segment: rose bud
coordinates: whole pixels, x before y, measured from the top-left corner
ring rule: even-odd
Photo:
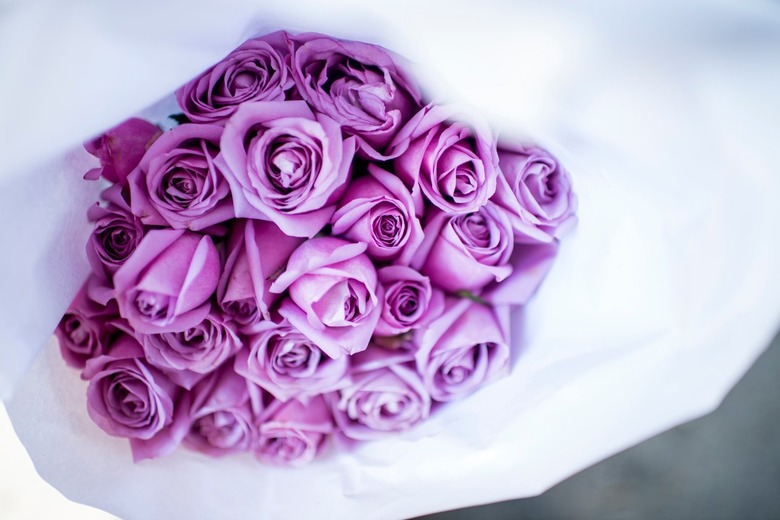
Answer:
[[[101,305],[90,299],[87,294],[87,288],[86,283],[80,290],[61,319],[55,331],[61,353],[66,363],[73,368],[83,369],[88,360],[105,353],[107,345],[111,338],[118,331],[111,324],[120,318],[114,301],[107,306]]]
[[[381,287],[377,286],[376,271],[370,259],[364,253],[367,245],[351,243],[336,238],[322,237],[304,242],[290,257],[287,268],[271,286],[271,291],[280,293],[288,289],[290,297],[282,302],[279,313],[289,320],[290,324],[310,339],[330,357],[338,358],[345,354],[350,355],[365,349],[375,328],[381,312]]]
[[[329,397],[336,424],[342,434],[349,438],[357,440],[369,440],[379,438],[391,432],[403,431],[412,427],[427,418],[430,412],[431,400],[420,378],[410,361],[412,357],[407,350],[393,351],[371,345],[367,350],[352,357],[352,384]]]
[[[110,347],[105,354],[89,360],[84,371],[84,378],[89,381],[87,392],[87,406],[90,417],[102,429],[110,435],[130,438],[134,461],[165,455],[177,447],[187,430],[186,399],[176,404],[181,390],[168,379],[162,372],[147,364],[143,357],[143,349],[131,335],[121,334]]]
[[[139,165],[130,175],[128,179],[131,192],[131,205],[133,212],[147,225],[200,230],[234,217],[230,195],[230,188],[221,171],[214,163],[214,158],[218,155],[222,127],[215,125],[182,124],[167,131],[155,141],[144,156]]]
[[[423,238],[422,230],[415,211],[411,195],[401,181],[394,175],[370,163],[368,167],[369,176],[352,181],[340,203],[340,207],[332,217],[332,233],[353,241],[367,243],[366,253],[375,260],[384,262],[391,261],[401,264],[408,264]]]
[[[94,273],[104,279],[109,278],[127,259],[134,252],[144,235],[144,229],[139,219],[132,214],[129,206],[122,196],[122,187],[115,184],[102,192],[101,196],[108,203],[104,206],[97,204],[88,210],[88,219],[94,223],[94,229],[87,243],[86,251],[89,262]]]
[[[272,222],[240,219],[233,223],[227,247],[227,260],[217,288],[217,300],[224,313],[232,318],[240,325],[247,326],[270,317],[269,308],[279,295],[271,292],[270,287],[275,278],[285,266],[291,253],[302,243],[304,239],[288,236]]]
[[[461,398],[471,393],[481,386],[509,374],[510,351],[508,344],[508,307],[497,308],[465,299],[447,301],[447,308],[439,319],[430,324],[425,330],[419,331],[416,339],[419,346],[416,356],[417,368],[422,375],[425,387],[434,400],[442,402]]]
[[[447,214],[462,214],[474,212],[486,203],[495,191],[498,166],[498,159],[495,141],[489,129],[481,122],[469,125],[451,119],[458,114],[455,109],[446,106],[428,105],[417,113],[398,134],[390,144],[389,155],[395,158],[394,167],[397,174],[411,190],[414,196],[420,190],[428,201]]]
[[[284,402],[274,400],[265,410],[259,426],[259,438],[254,452],[260,461],[270,464],[284,466],[301,466],[311,461],[323,448],[326,440],[333,429],[333,422],[329,408],[321,397],[317,396],[303,403],[295,399]]]
[[[435,285],[451,292],[465,290],[472,291],[480,289],[492,281],[500,282],[510,275],[512,268],[509,262],[513,249],[513,231],[508,217],[502,209],[494,204],[490,203],[469,214],[452,216],[441,213],[436,214],[425,226],[425,240],[412,261],[412,265],[430,278]]]
[[[226,124],[221,143],[222,151],[217,161],[230,183],[236,216],[273,221],[288,235],[311,238],[328,223],[336,208],[336,203],[342,194],[350,177],[355,145],[354,138],[342,139],[340,126],[333,120],[321,114],[314,114],[303,101],[250,102],[240,106]]]
[[[177,101],[184,113],[191,121],[199,123],[210,123],[222,121],[230,117],[242,103],[257,101],[275,101],[285,99],[286,93],[294,84],[286,63],[288,51],[283,32],[277,32],[262,37],[248,40],[219,62],[186,84],[176,92]]]
[[[183,445],[211,456],[219,456],[250,450],[256,441],[255,421],[246,380],[234,372],[229,363],[199,382],[191,391],[191,404],[188,417],[189,430],[183,441]]]
[[[235,360],[235,371],[267,391],[281,401],[286,401],[293,397],[303,397],[315,395],[336,389],[349,382],[347,374],[349,363],[347,355],[334,360],[329,357],[309,339],[284,320],[279,324],[269,321],[260,322],[251,329],[247,342],[248,346],[237,354]]]
[[[134,253],[116,273],[114,278],[115,294],[120,313],[138,333],[148,334],[183,331],[201,323],[209,313],[210,307],[209,299],[216,289],[221,269],[218,253],[210,237],[180,230],[166,230],[150,230]]]
[[[100,160],[101,166],[90,170],[86,173],[84,179],[95,180],[101,176],[110,182],[126,186],[128,176],[139,163],[148,148],[162,133],[158,126],[138,118],[130,118],[97,138],[84,144],[86,151]]]
[[[548,242],[563,235],[576,221],[577,198],[572,189],[571,178],[567,172],[549,152],[537,147],[502,147],[499,151],[499,163],[501,172],[494,200],[507,210],[517,234],[516,240],[520,242]]]
[[[289,38],[292,49],[292,71],[300,95],[317,111],[326,114],[341,125],[346,133],[360,136],[361,149],[367,156],[381,160],[385,146],[421,106],[421,94],[419,88],[405,70],[405,60],[380,47],[362,42],[337,40],[320,34],[303,34]]]
[[[213,371],[239,350],[242,344],[239,337],[228,322],[218,315],[209,314],[202,322],[183,331],[139,335],[148,361],[165,372],[177,384],[189,389],[206,374]]]
[[[443,309],[444,298],[442,292],[431,287],[430,279],[413,269],[398,265],[393,265],[382,268],[377,271],[378,280],[384,289],[384,299],[381,315],[374,333],[380,336],[391,336],[405,333],[412,329],[421,327],[438,317]]]

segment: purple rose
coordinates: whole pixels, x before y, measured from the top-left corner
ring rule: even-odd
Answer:
[[[114,185],[103,191],[101,196],[108,203],[104,206],[96,204],[88,210],[88,219],[94,223],[94,228],[87,243],[86,252],[93,272],[105,279],[111,276],[130,256],[134,252],[144,235],[144,229],[140,221],[131,212],[130,208],[122,195],[122,188],[118,185]]]
[[[389,155],[395,157],[394,166],[398,175],[415,195],[421,190],[427,200],[447,214],[463,214],[473,212],[485,204],[495,191],[498,166],[498,159],[495,140],[489,130],[483,125],[470,125],[451,119],[458,114],[452,107],[429,105],[416,114],[391,142]]]
[[[192,121],[200,123],[218,122],[231,116],[242,103],[254,101],[276,101],[285,99],[286,93],[294,84],[288,69],[287,60],[288,49],[284,37],[284,33],[276,32],[263,37],[248,40],[219,62],[189,82],[176,92],[176,98],[185,115]]]
[[[381,288],[377,284],[376,271],[371,261],[364,253],[367,245],[351,243],[335,238],[323,237],[306,241],[291,255],[285,272],[271,286],[271,292],[289,291],[289,298],[282,302],[279,313],[288,319],[292,325],[315,343],[330,357],[337,358],[345,354],[350,355],[365,349],[375,328],[381,312]]]
[[[259,102],[243,104],[227,122],[221,143],[222,151],[218,161],[230,182],[236,216],[274,221],[288,236],[312,237],[328,223],[349,180],[355,147],[355,138],[342,139],[340,125],[323,114],[313,114],[304,101],[280,101],[276,102]]]
[[[184,445],[211,456],[221,456],[233,453],[251,450],[256,440],[255,418],[246,380],[235,373],[230,366],[226,365],[198,383],[191,391],[191,404],[188,417],[189,430],[183,441]]]
[[[84,145],[86,151],[100,160],[101,167],[90,170],[85,174],[85,179],[94,180],[101,176],[111,182],[125,186],[127,177],[133,169],[137,166],[147,149],[162,132],[156,125],[137,118],[131,118]]]
[[[434,400],[442,402],[464,397],[483,385],[509,374],[510,349],[507,342],[508,334],[508,307],[493,307],[466,299],[452,300],[448,301],[447,308],[440,318],[418,334],[419,349],[416,354],[418,371],[422,374],[425,387]]]
[[[380,268],[377,272],[379,282],[384,288],[384,299],[381,316],[374,333],[380,336],[391,336],[405,333],[412,329],[421,327],[438,317],[443,309],[444,298],[442,292],[431,287],[430,279],[411,268],[397,265]]]
[[[111,338],[117,331],[111,324],[120,317],[113,301],[107,306],[101,305],[90,299],[87,294],[86,284],[80,290],[61,319],[55,331],[62,356],[69,366],[79,369],[83,369],[87,361],[104,353],[107,345]]]
[[[186,388],[190,388],[205,375],[216,369],[239,349],[243,343],[229,323],[219,316],[209,314],[202,322],[183,331],[141,335],[140,339],[148,361],[165,372],[176,383]]]
[[[345,132],[361,137],[361,150],[374,159],[380,159],[385,146],[398,131],[421,106],[421,95],[419,88],[403,68],[403,59],[378,46],[360,42],[337,40],[320,34],[304,34],[290,38],[293,51],[292,62],[292,73],[301,96],[318,111],[328,115],[344,127]]]
[[[185,411],[187,406],[179,408],[178,398],[181,391],[162,372],[147,364],[143,357],[143,349],[131,335],[121,334],[109,348],[107,354],[89,360],[84,371],[84,378],[89,380],[87,392],[87,406],[90,417],[102,429],[111,435],[130,438],[134,460],[157,457],[168,453],[175,449],[186,432],[187,424]]]
[[[508,211],[520,242],[548,242],[563,235],[576,220],[575,213],[577,205],[577,199],[572,189],[572,183],[568,173],[549,152],[537,147],[524,148],[516,146],[499,149],[499,163],[502,174],[499,179],[495,200]]]
[[[394,261],[401,264],[408,264],[423,238],[422,230],[416,214],[411,195],[401,181],[394,175],[370,163],[368,169],[370,175],[352,181],[337,210],[332,217],[332,233],[353,241],[367,243],[367,255],[378,261]]]
[[[414,259],[412,265],[428,276],[435,285],[451,292],[465,290],[472,291],[480,289],[493,280],[500,282],[512,273],[510,261],[513,249],[513,231],[508,217],[504,211],[495,204],[489,203],[473,213],[451,216],[441,213],[436,214],[425,226],[425,240]]]
[[[323,398],[318,396],[308,400],[305,404],[295,399],[284,402],[274,401],[266,409],[259,427],[259,438],[255,450],[257,457],[263,462],[275,465],[301,466],[311,461],[322,449],[333,428],[333,423],[330,411]]]
[[[299,332],[285,320],[279,324],[269,321],[261,322],[254,326],[248,339],[248,347],[237,354],[235,360],[235,371],[261,387],[280,400],[285,401],[293,397],[302,397],[311,396],[333,390],[348,383],[347,371],[349,366],[348,356],[343,356],[337,359],[330,358],[308,338]]]
[[[121,314],[137,332],[148,334],[183,331],[201,323],[210,310],[210,298],[216,289],[221,269],[218,253],[210,237],[180,230],[166,230],[150,230],[133,254],[117,272],[114,277],[115,293]]]
[[[235,220],[228,242],[226,264],[219,281],[217,292],[217,300],[223,311],[241,325],[246,326],[270,317],[269,308],[279,296],[269,290],[273,281],[285,266],[290,255],[303,241],[303,239],[289,236],[282,232],[273,222],[250,220]]]
[[[340,432],[351,439],[360,440],[369,440],[378,438],[388,433],[402,431],[410,428],[427,418],[430,412],[431,400],[418,374],[410,364],[411,354],[405,350],[390,351],[380,347],[372,346],[365,351],[353,356],[352,384],[335,394],[330,399],[335,420]]]
[[[217,125],[182,124],[167,131],[155,141],[144,156],[139,165],[130,175],[128,179],[131,192],[131,205],[133,212],[147,225],[200,230],[232,218],[233,210],[229,195],[230,188],[221,171],[213,162],[218,153],[222,127]]]

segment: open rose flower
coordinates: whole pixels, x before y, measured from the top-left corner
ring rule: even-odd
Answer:
[[[137,332],[148,334],[183,331],[200,324],[210,311],[210,298],[216,289],[221,267],[218,253],[210,237],[180,230],[150,230],[133,254],[114,275],[115,294],[121,314]]]
[[[320,395],[303,403],[295,399],[284,402],[274,401],[265,409],[259,428],[259,437],[255,449],[256,456],[263,462],[282,466],[301,466],[311,461],[323,448],[326,441],[333,429],[333,421],[329,408]]]
[[[300,95],[318,111],[327,115],[343,126],[345,131],[361,137],[361,149],[369,156],[375,159],[381,158],[384,148],[397,132],[421,106],[421,95],[418,87],[404,69],[403,59],[378,46],[360,42],[338,40],[320,34],[303,34],[289,38],[293,49],[292,62],[292,71]]]
[[[100,160],[101,166],[88,171],[85,175],[86,179],[93,180],[102,177],[113,183],[117,183],[123,186],[127,185],[127,177],[139,163],[148,148],[162,132],[157,126],[144,120],[136,118],[131,118],[84,145],[86,151]]]
[[[403,431],[412,427],[428,417],[431,405],[430,397],[413,365],[409,363],[411,356],[407,350],[390,351],[380,347],[373,346],[353,357],[352,384],[335,394],[331,394],[330,400],[335,420],[340,432],[347,437],[356,440],[369,440],[379,438],[391,432]]]
[[[178,401],[181,390],[168,379],[162,372],[147,364],[143,357],[143,349],[131,335],[122,334],[114,342],[105,354],[89,360],[83,374],[89,382],[87,393],[87,406],[90,417],[102,429],[111,435],[130,438],[134,460],[157,457],[168,453],[177,447],[187,430],[186,412],[186,402]]]
[[[417,335],[419,348],[416,354],[418,371],[422,374],[425,387],[434,400],[442,402],[462,398],[480,387],[509,373],[510,350],[508,344],[508,307],[496,308],[466,299],[452,300],[448,302],[447,308],[440,318]]]
[[[502,282],[512,271],[510,260],[513,249],[513,231],[508,217],[504,211],[495,204],[490,203],[469,214],[452,216],[441,213],[437,214],[425,226],[425,241],[416,255],[412,265],[429,277],[434,284],[448,291],[455,292],[463,290],[473,291],[480,289],[492,281]]]
[[[549,152],[538,147],[526,147],[515,146],[499,148],[499,163],[502,174],[499,179],[495,200],[506,209],[510,216],[520,242],[548,242],[556,238],[560,238],[576,220],[575,213],[577,205],[577,199],[572,189],[572,183],[569,174]]]
[[[131,192],[131,206],[134,212],[146,225],[163,226],[200,230],[232,218],[233,210],[229,195],[230,188],[221,171],[213,162],[218,153],[222,127],[215,125],[182,124],[167,131],[150,147],[137,168],[130,175],[128,179]]]
[[[429,278],[408,267],[397,265],[391,265],[379,269],[377,273],[380,284],[384,287],[384,301],[380,319],[375,330],[375,334],[381,336],[391,336],[405,333],[412,329],[421,327],[438,317],[443,309],[444,298],[442,292],[432,287]]]
[[[350,176],[355,146],[354,138],[342,139],[341,128],[333,119],[321,114],[314,114],[303,101],[244,103],[227,122],[221,143],[222,151],[218,161],[230,182],[236,216],[274,221],[288,236],[312,237],[327,224],[336,208],[335,204],[343,193]]]
[[[188,413],[189,430],[182,443],[190,448],[212,456],[221,456],[233,453],[251,450],[256,439],[255,419],[246,380],[235,373],[230,365],[226,365],[198,383],[191,391],[191,403]]]
[[[285,401],[293,397],[311,396],[333,390],[348,383],[347,371],[349,367],[348,356],[343,356],[337,359],[330,358],[308,338],[296,330],[286,320],[278,324],[270,321],[264,321],[253,327],[247,342],[249,346],[237,354],[235,360],[235,371],[267,391],[279,400]]]
[[[202,322],[183,331],[141,335],[140,339],[149,362],[166,372],[173,381],[186,388],[190,388],[205,375],[215,370],[238,350],[242,345],[241,340],[228,321],[218,315],[208,314]]]
[[[332,233],[353,241],[367,243],[367,255],[376,260],[383,262],[394,261],[401,264],[407,264],[424,237],[411,195],[401,181],[394,175],[370,163],[368,167],[369,175],[353,181],[340,203],[340,207],[332,217]]]
[[[287,46],[282,32],[277,32],[262,37],[248,40],[215,65],[189,82],[176,92],[177,101],[186,116],[193,122],[204,123],[218,122],[231,116],[242,103],[253,101],[275,101],[285,99],[286,93],[294,84],[287,65]]]
[[[461,214],[474,212],[487,202],[495,192],[498,167],[498,159],[495,141],[490,131],[481,123],[468,124],[453,119],[457,114],[456,110],[448,106],[428,105],[415,115],[390,143],[389,155],[395,157],[394,166],[396,173],[412,191],[413,195],[417,195],[420,189],[428,201],[448,214]]]
[[[112,322],[119,319],[118,311],[113,301],[107,307],[97,303],[88,297],[86,283],[80,290],[61,319],[55,331],[62,356],[69,366],[79,369],[83,368],[88,360],[105,353],[108,343],[118,330],[112,326]]]
[[[303,239],[289,236],[282,232],[273,222],[239,219],[234,222],[228,242],[226,263],[218,284],[217,300],[224,313],[243,326],[250,325],[270,317],[269,309],[279,295],[270,291],[271,284],[285,266],[290,255],[303,241]]]
[[[87,257],[94,273],[107,277],[114,273],[130,256],[134,252],[144,235],[144,229],[139,219],[132,214],[129,206],[122,196],[120,185],[114,185],[104,190],[101,195],[107,204],[103,206],[97,204],[90,208],[87,213],[89,221],[94,222],[94,228],[87,243]]]
[[[337,238],[321,237],[304,242],[290,257],[286,271],[271,285],[271,291],[280,293],[288,289],[289,297],[283,301],[279,311],[292,325],[316,344],[330,357],[335,358],[365,350],[381,314],[381,288],[377,284],[377,274],[371,261],[364,253],[366,245],[362,243],[351,243]]]

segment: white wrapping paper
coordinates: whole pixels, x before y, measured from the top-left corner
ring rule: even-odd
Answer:
[[[71,499],[103,508],[123,518],[395,518],[536,494],[586,466],[657,433],[714,409],[775,334],[780,316],[780,203],[780,101],[780,5],[757,1],[619,3],[607,0],[587,3],[429,2],[292,2],[273,8],[246,0],[122,4],[61,0],[49,2],[0,2],[0,238],[0,395],[40,474]],[[444,408],[416,430],[350,451],[337,450],[307,468],[287,470],[261,466],[248,456],[216,461],[182,450],[164,459],[133,464],[126,441],[107,436],[86,417],[84,382],[60,360],[56,345],[41,348],[88,269],[81,254],[88,229],[84,214],[97,189],[79,180],[90,160],[76,145],[161,98],[256,31],[276,29],[313,30],[382,44],[416,61],[430,93],[468,103],[501,130],[520,130],[540,138],[558,154],[572,173],[580,201],[580,224],[566,239],[551,274],[530,306],[514,315],[515,365],[511,377]]]

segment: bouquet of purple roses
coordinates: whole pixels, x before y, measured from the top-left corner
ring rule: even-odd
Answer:
[[[88,210],[94,229],[86,247],[92,273],[56,330],[62,355],[88,381],[87,404],[91,419],[108,434],[129,438],[135,460],[161,456],[182,445],[215,456],[248,451],[270,464],[303,464],[321,452],[329,437],[363,441],[406,430],[425,420],[437,406],[462,397],[508,373],[510,366],[509,307],[527,302],[547,272],[562,234],[574,223],[576,203],[568,173],[550,153],[537,146],[498,141],[485,124],[449,106],[427,101],[404,60],[379,46],[320,35],[277,33],[251,39],[175,92],[180,111],[164,121],[128,120],[85,146],[101,162],[85,178],[108,181],[100,202]]]

